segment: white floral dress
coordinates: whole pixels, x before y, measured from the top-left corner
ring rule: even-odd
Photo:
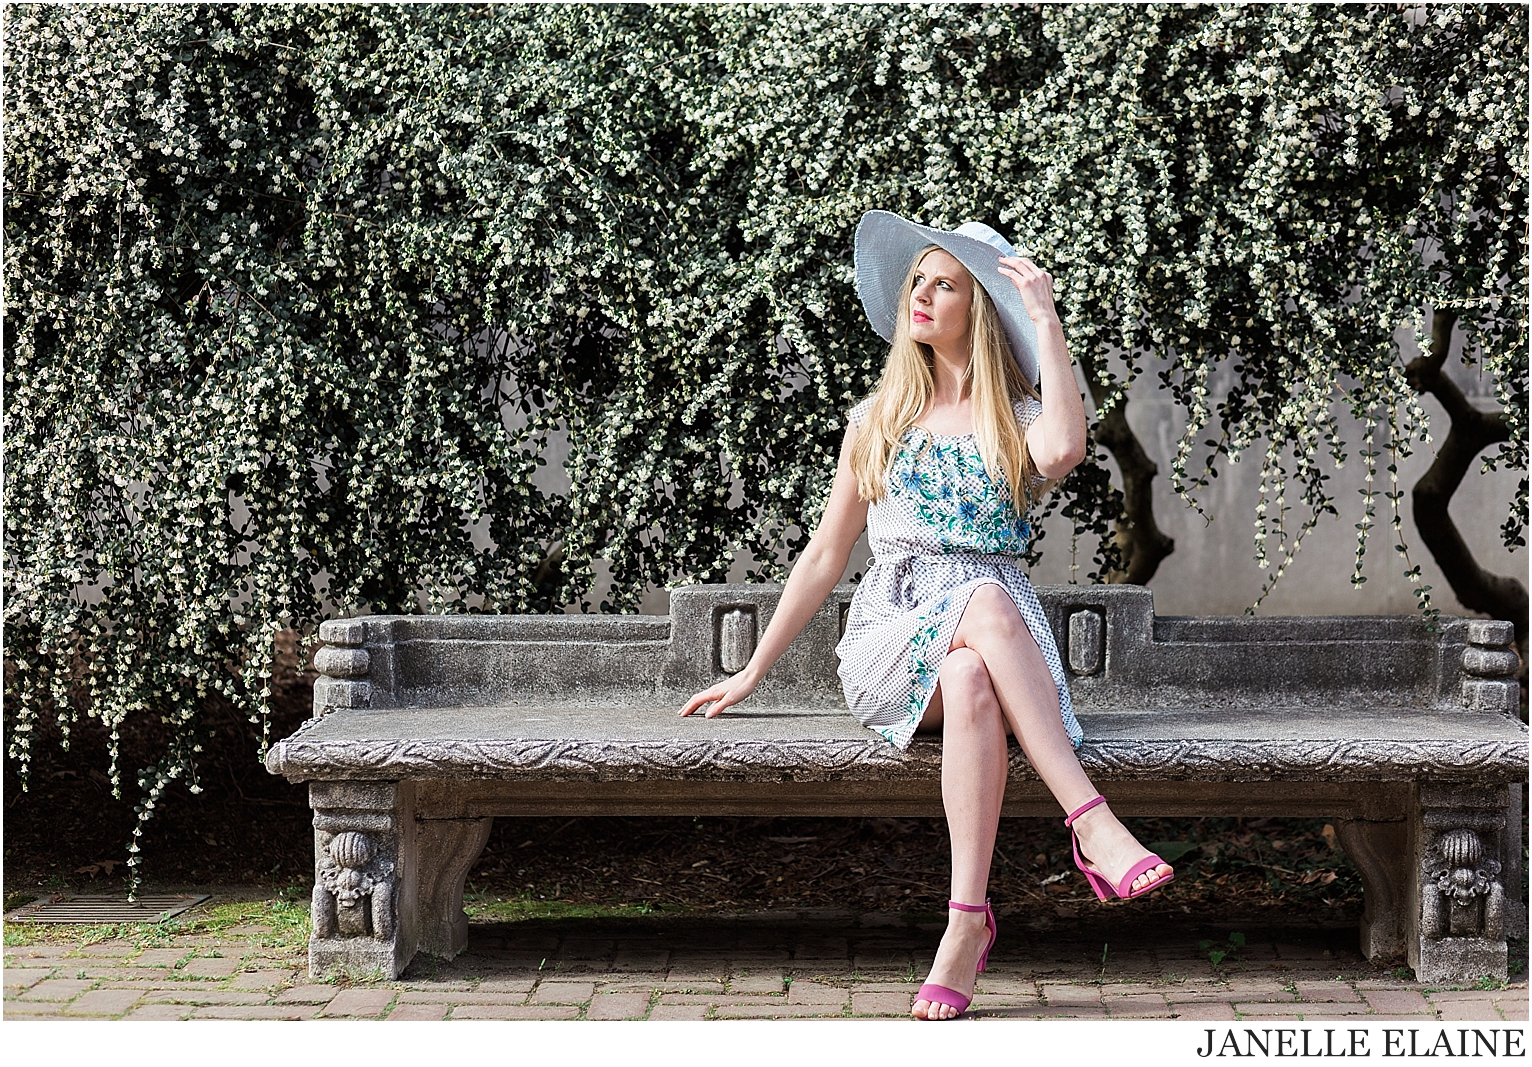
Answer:
[[[1020,563],[1031,536],[1030,524],[1014,509],[1008,487],[988,477],[973,434],[946,437],[912,426],[892,464],[885,497],[870,506],[866,525],[875,561],[861,581],[849,608],[845,632],[836,649],[847,705],[860,722],[900,748],[908,746],[934,692],[939,672],[971,594],[983,584],[999,584],[1011,597],[1043,655],[1057,690],[1063,725],[1076,747],[1084,737],[1074,714],[1059,654],[1044,612]],[[1041,411],[1039,401],[1029,398],[1013,403],[1023,433]],[[870,397],[850,409],[852,423],[860,426],[870,409]]]

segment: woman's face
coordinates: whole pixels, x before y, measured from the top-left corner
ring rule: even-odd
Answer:
[[[967,270],[954,256],[941,249],[933,249],[922,258],[917,267],[911,294],[910,315],[910,335],[913,340],[938,348],[953,348],[966,345],[971,327],[970,315],[973,296],[973,281]]]

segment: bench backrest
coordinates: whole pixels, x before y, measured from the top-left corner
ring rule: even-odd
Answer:
[[[1518,698],[1510,623],[1443,617],[1437,633],[1415,616],[1156,617],[1151,592],[1143,587],[1057,585],[1037,588],[1057,640],[1075,703],[1081,709],[1285,705],[1456,707],[1471,711],[1515,714]],[[782,588],[775,584],[687,586],[672,591],[670,615],[370,616],[323,623],[315,712],[334,706],[427,707],[541,703],[674,703],[744,665],[776,606]],[[855,585],[838,586],[752,698],[766,706],[841,705],[835,650]]]

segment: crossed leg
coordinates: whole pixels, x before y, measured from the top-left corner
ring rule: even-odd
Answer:
[[[952,899],[976,905],[984,900],[1006,778],[1006,736],[1014,733],[1029,761],[1066,811],[1072,811],[1098,794],[1081,767],[1061,721],[1058,694],[1042,654],[1009,594],[998,584],[984,584],[972,593],[938,677],[938,684],[920,729],[941,729],[943,736],[942,787],[952,849]],[[970,994],[977,960],[988,938],[982,914],[950,910],[948,926],[927,981]],[[1104,803],[1074,822],[1083,854],[1113,882],[1148,853]],[[946,1019],[958,1013],[951,1006],[917,999],[911,1013],[919,1018]],[[1134,879],[1135,890],[1171,873],[1162,863]]]

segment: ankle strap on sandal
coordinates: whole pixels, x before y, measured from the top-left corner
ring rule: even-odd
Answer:
[[[1066,816],[1064,823],[1065,827],[1070,827],[1074,821],[1090,810],[1097,806],[1106,802],[1106,798],[1102,795],[1098,795]]]
[[[979,913],[988,911],[990,907],[990,900],[987,898],[983,905],[974,905],[962,903],[954,900],[949,900],[948,904],[949,908],[966,912],[970,912]]]

